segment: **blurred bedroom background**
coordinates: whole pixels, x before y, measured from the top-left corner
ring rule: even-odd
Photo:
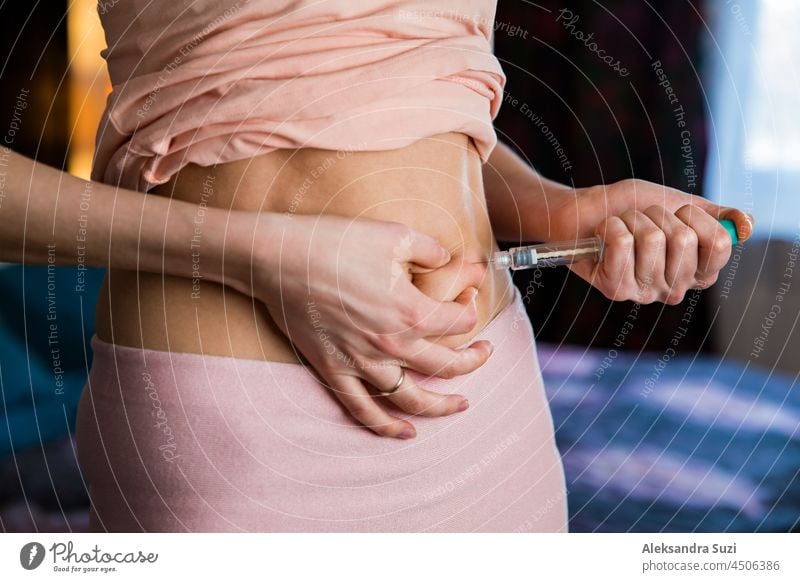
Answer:
[[[756,237],[734,248],[731,261],[712,289],[691,294],[678,306],[611,303],[565,270],[519,271],[514,279],[528,302],[567,475],[571,531],[800,531],[800,397],[795,389],[800,371],[800,146],[800,70],[795,60],[800,51],[800,0],[548,1],[498,0],[494,47],[507,75],[506,98],[496,123],[499,138],[523,153],[546,177],[581,186],[637,176],[750,211],[756,218]],[[103,271],[0,264],[0,531],[81,531],[86,528],[88,500],[72,443],[75,409],[90,365],[94,307]],[[100,54],[105,45],[96,11],[113,9],[113,3],[53,0],[47,3],[0,2],[0,132],[7,147],[85,178],[90,174],[96,129],[110,86]]]

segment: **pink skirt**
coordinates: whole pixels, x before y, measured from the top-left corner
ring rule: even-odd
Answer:
[[[555,445],[553,423],[543,387],[532,330],[517,288],[512,302],[474,338],[492,340],[496,351],[476,372],[447,380],[407,371],[419,385],[445,393],[460,393],[471,401],[469,410],[446,417],[431,418],[397,414],[415,424],[418,437],[408,440],[380,437],[358,424],[304,365],[124,347],[92,338],[94,360],[79,405],[77,423],[78,456],[91,496],[91,531],[205,532],[234,531],[285,532],[561,532],[567,530],[566,491],[561,459]]]

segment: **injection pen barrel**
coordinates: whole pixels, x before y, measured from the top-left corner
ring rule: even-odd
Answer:
[[[601,257],[602,247],[602,243],[600,239],[596,237],[581,239],[573,241],[559,242],[536,245],[537,261],[537,266],[555,266],[568,265],[578,261],[587,260],[599,261]]]
[[[536,267],[541,267],[567,265],[582,260],[589,260],[600,261],[602,256],[602,241],[597,237],[583,239],[511,248],[506,252],[499,253],[494,262],[495,268],[510,268],[514,270]]]

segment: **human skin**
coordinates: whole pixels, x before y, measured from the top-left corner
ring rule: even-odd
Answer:
[[[596,233],[605,241],[605,256],[601,265],[575,264],[572,269],[612,299],[676,303],[689,288],[711,285],[730,254],[730,239],[715,219],[732,218],[743,241],[753,232],[748,215],[657,184],[634,180],[575,190],[544,178],[501,143],[483,168],[468,138],[458,133],[431,137],[401,151],[349,153],[335,171],[327,170],[306,192],[300,213],[280,192],[297,192],[304,177],[332,154],[319,150],[287,151],[213,168],[218,193],[197,224],[199,194],[210,170],[191,167],[157,192],[172,197],[149,196],[82,181],[15,155],[0,216],[1,261],[46,263],[48,244],[55,244],[57,264],[78,264],[75,237],[81,215],[81,194],[91,190],[84,265],[113,267],[98,305],[98,335],[105,340],[129,345],[294,362],[309,361],[356,418],[379,434],[407,438],[414,435],[412,424],[392,416],[363,382],[391,386],[397,366],[379,364],[387,360],[446,377],[468,372],[484,363],[491,350],[480,342],[456,353],[450,348],[468,341],[509,301],[510,281],[506,272],[489,272],[478,261],[496,249],[494,240],[564,240]],[[464,401],[457,395],[439,395],[406,385],[396,395],[380,397],[412,413],[438,415],[455,413]],[[356,374],[326,357],[307,320],[308,296],[313,296],[329,320],[337,343],[352,361],[360,362]],[[202,299],[190,301],[196,268],[189,243],[199,227],[202,235]],[[451,250],[448,260],[436,241]],[[472,302],[470,287],[479,289]]]
[[[483,196],[480,158],[468,135],[454,133],[424,138],[405,148],[385,151],[336,152],[309,148],[275,151],[255,158],[209,167],[187,166],[169,182],[147,194],[221,208],[264,213],[272,237],[251,248],[274,268],[253,273],[256,291],[251,294],[201,280],[199,292],[188,279],[112,270],[100,295],[97,312],[97,335],[103,340],[134,347],[220,355],[279,362],[308,363],[357,420],[380,435],[408,438],[415,436],[413,424],[391,414],[390,405],[418,415],[440,416],[464,410],[465,398],[419,388],[408,375],[401,389],[389,396],[378,393],[396,383],[401,366],[447,378],[477,369],[492,353],[487,341],[476,342],[456,352],[513,298],[509,274],[488,269],[477,261],[496,248]],[[418,236],[432,238],[449,251],[449,258],[409,260]],[[326,339],[321,341],[310,315],[310,305],[317,311]],[[405,301],[412,289],[429,300]],[[398,302],[389,310],[385,304],[389,296]],[[436,321],[444,313],[444,324]]]
[[[505,240],[566,241],[596,235],[604,241],[604,254],[601,263],[582,262],[571,265],[572,270],[612,300],[632,300],[642,303],[658,301],[673,305],[679,303],[688,289],[705,288],[714,283],[731,254],[731,238],[717,220],[728,219],[735,223],[739,240],[745,242],[753,233],[753,217],[738,209],[721,206],[673,188],[642,180],[629,179],[610,184],[574,189],[543,177],[501,143],[491,157],[484,172],[488,205],[497,237]]]
[[[90,267],[105,267],[110,264],[117,268],[189,276],[186,259],[190,256],[185,243],[196,208],[192,204],[172,203],[165,199],[147,198],[140,193],[80,179],[9,150],[0,207],[0,261],[29,264],[79,265]],[[214,236],[203,275],[214,280],[222,280],[223,248],[243,247],[254,226],[244,227],[247,222],[255,224],[255,216],[247,218],[245,213],[241,213],[241,228],[222,236],[223,228],[209,228],[209,238]],[[233,283],[233,272],[244,268],[236,264],[242,261],[235,252],[226,257],[230,272],[229,283]],[[223,224],[224,213],[211,212],[211,224]]]
[[[191,282],[198,275],[206,288],[228,289],[230,302],[251,296],[268,299],[278,297],[287,287],[287,280],[269,276],[278,270],[279,249],[276,245],[287,232],[292,233],[292,245],[310,244],[315,256],[323,257],[331,251],[330,240],[340,239],[345,228],[362,238],[381,238],[386,242],[396,241],[382,253],[376,248],[367,261],[348,261],[354,282],[379,271],[420,272],[448,263],[448,254],[436,240],[396,223],[365,220],[345,221],[335,216],[291,220],[271,213],[225,209],[203,208],[203,220],[198,223],[198,204],[125,190],[76,178],[9,151],[0,207],[0,260],[28,264],[82,265],[89,267],[103,267],[133,275],[133,279]],[[457,375],[477,368],[489,354],[485,341],[468,350],[426,350],[424,335],[472,329],[477,318],[470,290],[460,294],[458,302],[438,303],[422,293],[404,277],[399,278],[391,294],[378,290],[355,297],[349,306],[355,312],[365,314],[356,328],[351,321],[344,321],[336,330],[351,342],[373,342],[409,313],[420,319],[394,339],[396,344],[416,346],[424,355],[408,358],[408,365],[440,375]],[[340,274],[349,275],[347,268],[315,273],[314,283],[325,288],[334,287]],[[191,242],[198,235],[203,241],[202,263],[194,263]],[[457,409],[463,399],[437,397],[452,409]],[[375,349],[369,354],[378,360],[389,357]],[[105,293],[101,293],[98,311],[104,315]],[[143,300],[142,312],[158,317]],[[331,318],[340,313],[340,305],[335,305]],[[369,292],[370,286],[361,284],[358,289]],[[360,247],[345,256],[362,252]],[[114,325],[105,317],[108,329]],[[308,225],[314,221],[314,234]]]

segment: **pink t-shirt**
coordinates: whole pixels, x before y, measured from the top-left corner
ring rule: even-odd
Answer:
[[[167,181],[186,164],[210,165],[252,157],[279,148],[309,147],[350,151],[381,150],[401,148],[427,136],[456,130],[471,136],[484,163],[497,142],[492,122],[501,106],[505,76],[489,45],[496,3],[491,0],[439,0],[435,3],[410,0],[120,0],[98,4],[108,46],[104,51],[113,87],[98,133],[93,179],[143,191]]]

